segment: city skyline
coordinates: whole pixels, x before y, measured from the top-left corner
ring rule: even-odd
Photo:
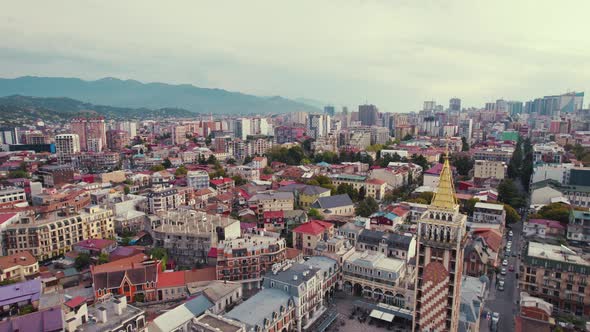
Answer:
[[[590,64],[585,54],[590,46],[584,35],[584,2],[578,2],[576,11],[555,6],[548,2],[535,3],[535,15],[528,15],[526,5],[513,4],[508,8],[495,3],[483,8],[460,0],[441,5],[408,2],[392,4],[379,1],[334,5],[328,3],[284,4],[279,8],[264,2],[232,5],[234,10],[228,11],[225,3],[207,4],[189,3],[173,8],[128,2],[124,4],[99,3],[82,6],[74,2],[29,5],[25,3],[12,4],[1,15],[0,34],[5,42],[2,48],[0,67],[6,78],[27,75],[73,77],[96,79],[110,76],[147,82],[187,83],[202,87],[219,88],[262,96],[280,95],[289,98],[308,98],[331,104],[352,106],[366,101],[379,106],[381,111],[399,113],[419,110],[423,100],[435,100],[445,106],[452,97],[461,97],[463,105],[475,106],[499,99],[526,101],[533,96],[560,94],[569,91],[586,91],[589,87],[581,69]],[[560,17],[568,17],[568,31],[564,33]],[[54,18],[65,11],[73,13],[55,23]],[[27,26],[30,31],[24,35],[16,30],[17,26]],[[534,21],[540,16],[545,17],[542,26]],[[359,17],[369,17],[361,24],[356,23]],[[92,12],[94,20],[87,18],[88,9]],[[38,22],[34,28],[26,20]],[[492,24],[500,20],[512,24]],[[135,16],[122,15],[134,11]]]

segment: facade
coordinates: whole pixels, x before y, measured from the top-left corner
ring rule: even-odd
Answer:
[[[94,118],[76,118],[71,120],[70,125],[73,134],[77,134],[79,138],[80,146],[81,151],[85,151],[100,152],[107,147],[105,121],[104,117],[98,117]]]
[[[372,230],[366,229],[362,229],[358,235],[356,243],[356,247],[357,251],[369,251],[380,252],[386,255],[386,257],[394,258],[408,261],[413,257],[415,257],[416,240],[413,236],[409,235]]]
[[[329,239],[333,237],[335,232],[333,223],[317,220],[312,220],[293,229],[293,247],[297,249],[302,250],[305,255],[312,255],[320,241]]]
[[[271,211],[290,211],[294,209],[294,197],[293,193],[289,192],[276,192],[271,191],[267,192],[260,192],[251,197],[248,201],[248,203],[252,209],[260,216],[263,216],[264,212]]]
[[[147,199],[148,209],[149,213],[154,214],[160,211],[165,211],[177,208],[180,206],[185,205],[185,196],[179,192],[177,188],[163,188],[150,191],[147,195]]]
[[[65,217],[51,216],[36,220],[34,216],[27,216],[5,228],[3,232],[4,242],[9,255],[16,254],[23,251],[28,251],[39,260],[44,260],[62,255],[72,250],[74,244],[84,240],[94,238],[105,239],[115,237],[112,211],[108,209],[103,209],[97,206],[89,206],[79,213]]]
[[[235,187],[235,182],[233,179],[229,178],[223,178],[219,178],[211,179],[210,182],[211,187],[212,187],[217,190],[218,193],[222,193],[226,192],[230,190]]]
[[[362,125],[365,126],[370,126],[377,125],[378,117],[379,115],[377,107],[374,105],[359,105],[358,109],[359,111],[359,121],[360,119]]]
[[[240,282],[250,286],[258,287],[264,273],[270,272],[273,264],[282,263],[286,258],[286,246],[285,239],[277,237],[249,234],[243,237],[235,239],[230,239],[219,242],[216,249],[217,253],[217,259],[216,268],[218,280],[223,280]]]
[[[506,213],[503,205],[499,204],[486,203],[480,202],[476,202],[473,215],[473,223],[487,223],[499,225],[503,226],[505,223]]]
[[[474,166],[474,178],[484,179],[491,178],[499,180],[503,180],[506,174],[507,168],[506,163],[499,161],[476,160]]]
[[[206,171],[200,170],[196,170],[198,171],[191,171],[187,172],[186,178],[187,182],[187,186],[191,187],[198,190],[199,189],[205,189],[209,187],[209,182],[210,180],[209,175]]]
[[[125,296],[118,296],[108,299],[101,303],[96,303],[88,307],[87,316],[96,318],[92,322],[88,319],[82,320],[80,316],[84,311],[77,310],[77,317],[71,322],[66,321],[66,331],[71,332],[77,331],[84,332],[111,331],[130,331],[143,332],[147,331],[146,314],[142,309],[129,305]],[[75,324],[67,325],[73,322],[85,322],[78,326]]]
[[[107,299],[117,295],[123,295],[128,302],[133,302],[139,299],[143,299],[147,301],[153,301],[157,299],[156,291],[158,279],[158,271],[161,271],[161,266],[159,261],[152,261],[125,263],[116,261],[100,265],[91,265],[90,270],[92,276],[94,295],[96,299]]]
[[[225,317],[245,324],[247,331],[258,331],[262,332],[279,331],[290,331],[295,329],[294,323],[295,317],[295,304],[293,299],[289,294],[282,290],[271,288],[265,288],[223,316]]]
[[[567,240],[573,241],[577,241],[585,243],[590,243],[590,211],[585,211],[571,210],[569,221],[567,227],[567,232],[566,236]]]
[[[80,152],[80,137],[76,134],[63,134],[55,136],[55,146],[59,164],[71,163],[72,156]]]
[[[361,252],[357,251],[344,260],[342,267],[343,283],[344,292],[358,296],[368,297],[374,300],[405,309],[411,309],[414,298],[413,292],[409,288],[412,279],[406,268],[406,264],[405,260],[394,258],[389,258],[384,254],[380,252],[367,251]]]
[[[523,257],[519,272],[519,289],[535,297],[539,297],[553,305],[554,312],[561,314],[572,314],[578,316],[590,316],[590,288],[587,283],[590,273],[590,263],[585,259],[567,247],[535,242],[530,241]]]
[[[349,184],[353,186],[357,190],[361,190],[362,187],[366,192],[366,196],[371,197],[377,200],[381,200],[385,194],[385,189],[387,185],[386,181],[375,179],[368,179],[367,176],[358,175],[340,174],[329,175],[335,188],[341,184]]]
[[[155,246],[167,249],[169,256],[180,266],[190,267],[207,262],[210,249],[216,247],[219,241],[237,238],[240,236],[240,224],[238,220],[233,219],[219,215],[213,215],[198,211],[182,209],[175,211],[169,211],[165,213],[161,213],[161,224],[153,230],[154,242]]]
[[[447,153],[440,177],[438,188],[428,209],[418,222],[417,269],[417,277],[415,281],[415,302],[413,326],[413,331],[458,331],[461,298],[460,294],[463,266],[463,254],[466,238],[466,221],[467,217],[459,212],[459,206],[455,194],[451,169]]]
[[[39,271],[39,265],[37,259],[31,255],[28,251],[22,251],[22,252],[7,256],[0,257],[0,282],[7,280],[23,281],[38,275]]]
[[[9,203],[26,202],[27,200],[26,194],[24,189],[20,188],[13,187],[11,188],[7,188],[0,190],[0,205],[3,205],[5,203]]]
[[[311,207],[319,210],[323,215],[330,216],[351,216],[355,214],[354,204],[348,195],[349,194],[342,194],[333,196],[319,197],[311,206]]]

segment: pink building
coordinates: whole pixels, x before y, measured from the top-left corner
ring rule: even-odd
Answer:
[[[104,117],[97,117],[93,118],[73,118],[70,123],[72,133],[77,134],[80,140],[80,150],[85,151],[100,152],[104,150],[107,145],[105,120]]]

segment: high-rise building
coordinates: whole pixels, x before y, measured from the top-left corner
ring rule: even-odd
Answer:
[[[106,137],[106,126],[104,117],[98,117],[94,118],[73,118],[70,123],[72,133],[78,135],[80,143],[80,149],[83,151],[91,151],[98,152],[103,150],[107,146]]]
[[[321,115],[322,114],[309,114],[307,123],[308,121],[307,127],[308,131],[307,135],[317,140],[320,137],[326,137],[331,130],[331,123],[330,116],[325,114]]]
[[[441,173],[438,188],[428,209],[422,215],[418,222],[417,261],[417,277],[415,283],[415,306],[413,324],[413,331],[458,331],[461,298],[460,296],[462,273],[463,252],[466,239],[466,221],[467,217],[459,212],[459,206],[454,189],[452,173],[447,152]]]
[[[331,116],[329,117],[334,117],[335,113],[335,107],[333,106],[325,106],[324,109],[324,114]]]
[[[457,98],[451,98],[449,102],[449,110],[452,111],[460,111],[461,109],[461,99]]]
[[[127,131],[121,130],[108,130],[107,133],[107,146],[110,151],[119,151],[123,149],[129,142],[129,135]]]
[[[173,144],[178,145],[186,143],[187,139],[186,134],[187,134],[187,130],[186,126],[182,125],[177,125],[172,128],[172,134]]]
[[[19,142],[18,138],[17,129],[16,127],[2,127],[4,128],[0,128],[0,144],[18,144]]]
[[[63,134],[59,135],[56,135],[55,140],[56,152],[58,160],[60,164],[68,163],[72,161],[72,156],[75,154],[80,152],[80,145],[79,136],[76,134]]]
[[[235,137],[239,138],[243,140],[246,140],[248,135],[252,135],[252,122],[250,118],[241,118],[236,120],[235,127]]]
[[[122,121],[118,123],[118,129],[127,132],[130,138],[134,138],[137,134],[137,126],[136,122],[128,121]]]
[[[363,105],[359,105],[358,110],[359,108],[359,121],[360,119],[362,125],[367,126],[372,126],[377,124],[378,118],[378,110],[376,106],[371,104],[367,104]]]
[[[489,102],[485,103],[485,110],[488,111],[495,111],[496,109],[496,103],[494,102]]]
[[[426,111],[434,111],[436,107],[436,103],[433,99],[432,101],[424,101],[423,106],[423,110]]]

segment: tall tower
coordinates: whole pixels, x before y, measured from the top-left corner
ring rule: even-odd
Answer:
[[[418,270],[415,288],[415,305],[413,325],[413,332],[458,332],[458,327],[460,308],[460,293],[462,274],[463,253],[466,237],[465,223],[467,217],[459,212],[459,206],[455,194],[447,147],[447,153],[441,174],[438,188],[427,211],[423,213],[418,223],[417,266]]]

